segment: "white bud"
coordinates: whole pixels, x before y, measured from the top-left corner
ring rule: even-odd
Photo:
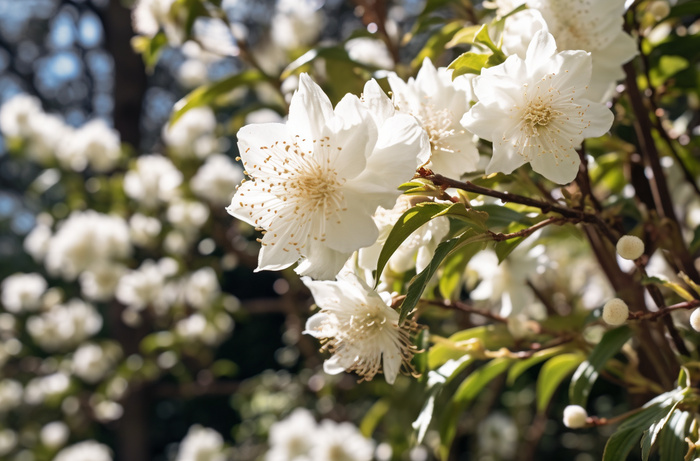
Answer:
[[[618,298],[613,298],[606,303],[603,308],[602,319],[608,324],[614,326],[622,325],[627,321],[629,313],[629,309],[626,303],[622,300]]]
[[[566,427],[573,429],[581,428],[585,426],[588,415],[586,411],[583,407],[576,405],[569,405],[564,409],[563,416],[563,422]]]
[[[616,247],[617,253],[623,258],[629,260],[635,260],[641,256],[644,252],[645,247],[643,241],[638,237],[631,235],[625,235],[618,240]]]
[[[696,331],[700,332],[700,308],[698,308],[693,311],[690,317],[690,324],[692,328]]]
[[[659,21],[667,16],[670,12],[670,6],[667,1],[663,1],[659,0],[660,1],[654,1],[649,4],[648,10],[657,21]]]

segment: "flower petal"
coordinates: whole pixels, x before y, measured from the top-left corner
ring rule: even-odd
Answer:
[[[332,105],[329,99],[322,90],[306,73],[302,73],[300,77],[299,88],[292,97],[290,104],[287,126],[290,132],[298,136],[299,140],[303,145],[305,151],[313,151],[312,140],[321,140],[325,135],[325,129],[328,120],[332,119],[334,115]]]
[[[226,210],[229,214],[253,226],[268,229],[276,215],[270,210],[276,209],[281,202],[279,198],[263,190],[253,181],[247,181],[240,185],[233,198],[231,204]]]
[[[611,127],[614,120],[614,116],[610,109],[603,104],[589,101],[585,99],[582,99],[578,101],[582,106],[586,107],[585,118],[591,122],[583,131],[583,137],[594,137],[601,136],[607,132]]]
[[[567,184],[571,182],[575,179],[579,169],[580,159],[576,151],[572,149],[565,158],[561,154],[555,159],[552,155],[544,154],[536,156],[530,161],[533,170],[548,179],[558,184]]]

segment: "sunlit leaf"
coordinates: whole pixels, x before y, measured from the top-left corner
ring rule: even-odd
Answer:
[[[537,412],[544,413],[554,393],[564,379],[571,374],[578,365],[585,359],[580,353],[570,353],[556,356],[547,361],[543,366],[538,377],[536,388]]]

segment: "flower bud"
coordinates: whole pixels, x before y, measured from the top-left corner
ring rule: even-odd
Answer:
[[[641,256],[644,252],[645,247],[643,241],[638,237],[631,235],[625,235],[618,240],[616,247],[617,253],[623,258],[629,260],[635,260]]]
[[[564,409],[563,416],[563,422],[566,427],[573,429],[581,428],[585,426],[588,415],[586,411],[583,407],[576,405],[569,405]]]
[[[698,308],[693,311],[690,317],[690,324],[693,329],[698,332],[700,332],[700,308]]]
[[[618,298],[613,298],[606,303],[603,308],[602,318],[608,325],[617,326],[624,324],[627,320],[629,313],[629,309],[626,303],[622,300]]]

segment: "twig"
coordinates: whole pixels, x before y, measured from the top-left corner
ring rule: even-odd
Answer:
[[[691,300],[664,307],[654,312],[630,312],[628,319],[633,320],[646,320],[655,321],[660,318],[668,315],[674,311],[683,309],[688,310],[700,307],[700,300]]]

